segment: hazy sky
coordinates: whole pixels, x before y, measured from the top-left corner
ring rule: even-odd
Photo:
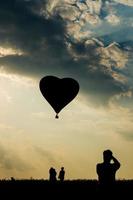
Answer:
[[[133,65],[133,4],[131,0],[101,0],[97,1],[87,0],[1,0],[0,3],[0,113],[0,178],[9,178],[13,176],[16,178],[48,178],[48,171],[51,166],[55,167],[59,173],[60,167],[64,166],[66,173],[66,178],[70,179],[87,178],[85,179],[97,178],[96,169],[96,164],[102,161],[102,151],[110,148],[121,163],[121,168],[117,174],[117,178],[133,178],[133,159],[131,156],[133,152]],[[76,79],[80,85],[80,90],[76,98],[61,111],[59,120],[55,119],[55,112],[41,94],[39,88],[39,80],[46,75],[56,76],[60,78],[69,77]]]

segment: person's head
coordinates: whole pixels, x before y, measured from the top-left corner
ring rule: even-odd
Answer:
[[[61,170],[64,170],[64,167],[61,167]]]
[[[104,162],[109,163],[111,161],[112,157],[112,151],[110,150],[105,150],[103,153],[103,158]]]

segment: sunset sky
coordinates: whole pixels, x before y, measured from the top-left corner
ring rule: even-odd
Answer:
[[[120,161],[121,165],[116,177],[120,179],[133,179],[133,66],[133,0],[15,0],[0,0],[0,179],[13,177],[18,178],[48,178],[48,171],[51,166],[55,167],[58,173],[63,165],[66,171],[66,179],[97,179],[96,168],[96,164],[102,161],[102,152],[106,149],[111,149],[116,157]],[[59,115],[59,119],[55,119],[55,113],[53,109],[43,97],[39,89],[39,82],[41,78],[48,75],[56,76],[60,78],[68,77],[73,78],[78,81],[80,88],[79,92],[75,99],[64,108]]]

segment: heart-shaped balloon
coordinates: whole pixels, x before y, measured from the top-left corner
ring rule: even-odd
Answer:
[[[75,98],[79,91],[79,85],[77,81],[71,78],[63,78],[61,79],[54,76],[46,76],[41,79],[40,82],[39,87],[40,85],[40,90],[45,99],[46,99],[55,111],[56,113],[56,118],[58,118],[58,113],[69,103]]]

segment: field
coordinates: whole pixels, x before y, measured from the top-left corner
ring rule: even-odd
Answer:
[[[84,200],[85,199],[93,199],[97,198],[108,199],[113,198],[113,199],[125,197],[124,199],[132,199],[133,197],[133,180],[120,180],[116,181],[116,184],[114,188],[103,188],[101,189],[97,180],[67,180],[62,183],[58,181],[54,183],[52,183],[47,180],[17,180],[11,179],[13,180],[0,180],[0,193],[1,197],[4,197],[2,199],[10,198],[14,198],[21,199],[19,198],[28,199],[35,198],[39,200],[40,199],[75,199],[79,198]]]

